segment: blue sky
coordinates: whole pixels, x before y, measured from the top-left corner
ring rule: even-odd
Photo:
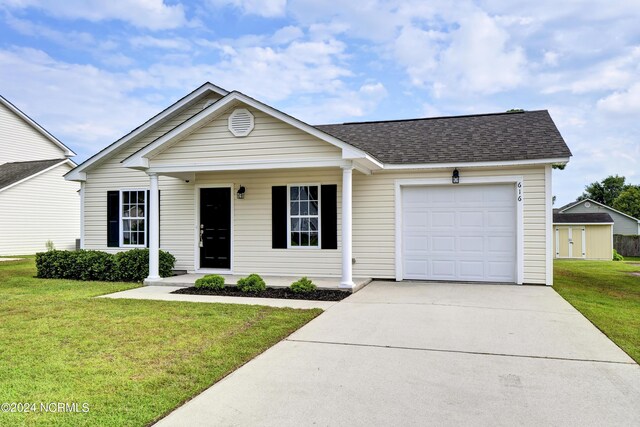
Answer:
[[[0,0],[0,93],[76,151],[80,162],[208,80],[229,90],[236,89],[313,124],[493,112],[515,108],[548,109],[575,155],[566,170],[554,172],[554,192],[560,204],[576,198],[587,183],[615,174],[625,175],[631,183],[640,183],[640,0],[601,1],[591,0],[391,1],[366,0],[347,2],[308,0],[207,0],[199,2],[148,0]]]

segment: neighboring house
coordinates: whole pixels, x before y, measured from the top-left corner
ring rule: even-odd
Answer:
[[[56,249],[75,249],[75,240],[79,237],[80,223],[80,198],[78,194],[79,184],[67,181],[62,177],[77,165],[68,158],[76,155],[71,150],[7,100],[0,96],[0,255],[24,255],[46,250],[47,241],[52,241]]]
[[[556,258],[578,258],[594,260],[611,260],[613,255],[613,231],[614,221],[608,213],[601,212],[599,213],[594,212],[590,213],[553,213],[554,231],[554,250]]]
[[[178,269],[199,272],[300,276],[335,277],[343,288],[353,287],[352,277],[551,284],[553,264],[551,180],[552,164],[568,162],[571,154],[547,111],[539,111],[312,126],[245,95],[205,84],[78,166],[65,177],[81,183],[84,209],[83,247],[114,252],[136,247],[150,246],[149,284],[158,279],[157,251],[159,247],[175,255]]]
[[[585,199],[580,201],[572,202],[557,209],[557,212],[562,213],[592,213],[596,212],[601,213],[608,213],[614,221],[613,232],[614,234],[625,235],[640,235],[640,220],[596,201],[589,199]]]

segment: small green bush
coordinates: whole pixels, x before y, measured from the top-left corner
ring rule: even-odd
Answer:
[[[624,257],[618,253],[614,248],[613,251],[613,261],[623,261],[624,259]]]
[[[128,282],[142,282],[148,275],[149,249],[131,249],[131,250],[120,252],[115,255],[117,267],[118,277],[116,280]],[[168,252],[160,250],[159,255],[159,272],[161,277],[167,277],[172,274],[172,270],[175,264],[175,257]]]
[[[315,291],[317,288],[315,284],[310,280],[306,277],[302,277],[301,279],[292,283],[289,288],[292,292],[297,293],[309,293]]]
[[[198,288],[216,290],[222,290],[225,286],[225,280],[223,276],[217,275],[205,275],[204,277],[200,278],[195,281],[195,287]]]
[[[116,261],[114,255],[105,252],[92,250],[81,250],[74,252],[70,252],[70,266],[68,267],[72,277],[67,277],[77,280],[90,281],[88,280],[103,281],[113,281],[118,280],[117,276]]]
[[[113,255],[102,251],[88,250],[70,251],[52,250],[36,254],[37,278],[55,278],[60,279],[106,281],[125,281],[142,282],[148,275],[148,249],[133,249]],[[167,277],[171,275],[175,262],[175,257],[166,251],[160,251],[159,256],[160,263],[159,268],[161,277]]]
[[[248,277],[238,280],[237,285],[238,289],[243,292],[258,292],[266,290],[266,285],[263,279],[257,274],[250,274]]]

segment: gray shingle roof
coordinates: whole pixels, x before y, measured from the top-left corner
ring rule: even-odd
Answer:
[[[315,127],[358,148],[363,150],[385,163],[395,164],[477,162],[563,158],[571,156],[570,151],[550,116],[547,110],[519,112],[389,121],[368,122],[320,125]]]
[[[559,224],[563,223],[568,224],[599,223],[613,223],[614,221],[608,213],[554,213],[553,216],[553,223]]]
[[[66,159],[53,159],[51,160],[32,161],[22,162],[16,162],[1,164],[0,167],[0,189],[4,188],[21,180],[29,177],[52,166],[65,160]]]

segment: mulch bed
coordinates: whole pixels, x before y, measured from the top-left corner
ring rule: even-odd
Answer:
[[[339,301],[351,295],[351,292],[336,290],[325,290],[319,289],[315,291],[306,293],[295,293],[287,288],[268,288],[264,291],[260,292],[243,292],[234,287],[228,287],[221,290],[215,290],[191,287],[182,288],[172,292],[172,294],[210,295],[221,296],[247,297],[289,299],[324,301]]]

